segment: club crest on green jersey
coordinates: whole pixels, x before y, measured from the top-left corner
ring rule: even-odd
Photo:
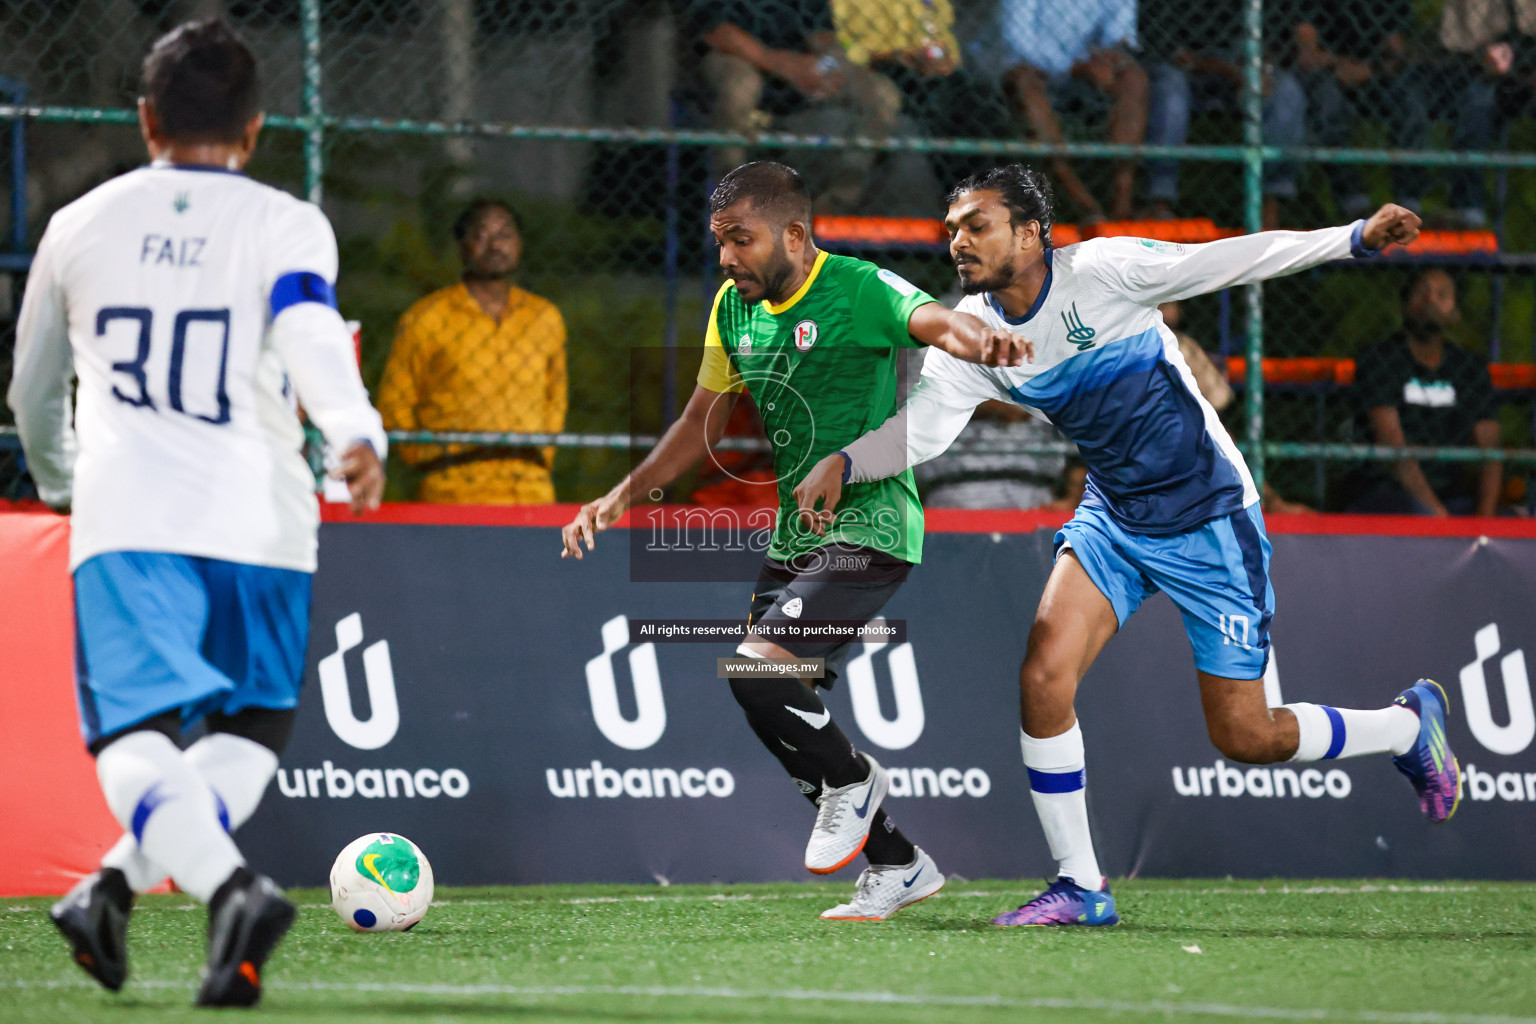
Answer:
[[[816,323],[812,320],[802,320],[794,327],[794,343],[797,350],[802,353],[808,352],[818,339],[818,329]]]

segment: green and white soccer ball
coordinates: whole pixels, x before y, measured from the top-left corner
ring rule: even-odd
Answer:
[[[355,930],[372,932],[405,931],[416,925],[425,915],[433,899],[434,883],[432,868],[421,850],[407,838],[393,833],[381,832],[364,835],[347,845],[336,858],[330,873],[331,904],[342,920]]]

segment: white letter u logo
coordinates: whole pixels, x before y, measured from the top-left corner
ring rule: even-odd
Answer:
[[[635,697],[636,716],[633,720],[622,717],[612,661],[618,651],[629,644],[629,627],[626,616],[620,615],[609,620],[601,626],[602,653],[587,662],[585,670],[594,720],[605,737],[619,747],[630,750],[643,750],[653,745],[661,738],[666,726],[666,713],[654,645],[650,643],[639,645],[629,652],[628,659]]]
[[[340,620],[335,627],[338,649],[320,660],[318,670],[324,710],[328,723],[339,738],[355,748],[370,750],[384,746],[393,738],[399,728],[399,711],[387,640],[378,641],[363,650],[363,661],[370,714],[366,721],[360,721],[353,711],[344,661],[345,653],[362,643],[363,629],[360,614],[354,613]]]
[[[873,660],[876,653],[888,645],[885,640],[864,640],[862,653],[848,661],[847,672],[850,698],[858,728],[873,743],[888,750],[900,750],[911,746],[921,735],[925,726],[925,715],[913,650],[910,643],[903,643],[892,649],[886,660],[892,681],[896,715],[894,719],[886,719],[881,711]],[[870,626],[882,626],[886,620],[878,618],[871,621]]]
[[[1500,646],[1498,627],[1495,622],[1479,629],[1474,638],[1476,661],[1461,668],[1459,673],[1467,723],[1472,733],[1483,746],[1493,753],[1505,755],[1520,754],[1536,736],[1536,716],[1523,651],[1516,650],[1504,656],[1499,662],[1509,717],[1508,725],[1500,726],[1493,721],[1488,684],[1483,666],[1498,653]]]

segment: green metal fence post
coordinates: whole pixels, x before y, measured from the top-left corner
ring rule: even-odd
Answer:
[[[1245,14],[1245,75],[1243,93],[1244,140],[1246,148],[1244,158],[1244,195],[1245,227],[1248,232],[1256,232],[1262,229],[1263,185],[1262,116],[1263,75],[1263,0],[1249,0]],[[1246,459],[1256,486],[1262,495],[1265,471],[1262,357],[1263,353],[1263,286],[1259,282],[1247,285],[1245,410],[1246,414]]]
[[[305,180],[306,195],[309,201],[318,204],[322,201],[325,160],[324,145],[324,130],[321,90],[322,81],[320,0],[301,0],[301,26],[304,54],[303,119],[306,123],[304,140]]]
[[[318,206],[322,201],[325,164],[323,111],[321,93],[322,78],[320,0],[301,0],[301,30],[303,45],[303,109],[301,119],[304,123],[305,190],[307,199]],[[325,468],[323,439],[312,423],[305,426],[305,452],[316,478],[316,490],[323,489]]]

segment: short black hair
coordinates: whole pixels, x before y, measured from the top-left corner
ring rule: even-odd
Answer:
[[[520,219],[514,208],[506,201],[494,198],[482,197],[474,200],[464,209],[456,219],[452,227],[453,236],[456,242],[462,242],[482,216],[490,210],[500,210],[510,218],[516,231],[521,236],[523,232]]]
[[[255,54],[222,18],[184,22],[155,42],[144,59],[140,94],[152,105],[163,137],[179,142],[232,143],[238,141],[259,108],[259,76]]]
[[[812,222],[812,207],[810,195],[803,178],[793,167],[769,161],[756,161],[740,165],[723,176],[709,198],[708,213],[713,216],[744,200],[750,201],[752,208],[768,216],[777,228],[781,228],[797,220],[810,226]]]
[[[1418,268],[1405,279],[1399,293],[1400,306],[1406,308],[1415,293],[1424,280],[1434,274],[1443,274],[1451,280],[1453,287],[1457,284],[1455,276],[1448,271],[1440,267],[1428,266]]]
[[[966,177],[953,188],[946,199],[951,206],[958,201],[964,193],[981,190],[998,192],[1003,204],[1010,212],[1010,222],[1016,228],[1031,220],[1038,221],[1043,245],[1049,249],[1051,242],[1050,235],[1053,222],[1053,193],[1049,181],[1044,173],[1025,165],[1016,163],[998,167]]]

